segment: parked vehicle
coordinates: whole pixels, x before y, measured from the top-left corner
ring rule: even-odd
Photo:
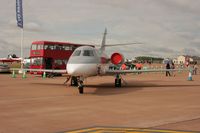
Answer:
[[[10,72],[10,66],[9,68],[8,64],[6,64],[0,63],[0,73],[3,73]]]

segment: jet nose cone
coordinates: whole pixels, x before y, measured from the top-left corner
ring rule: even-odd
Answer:
[[[75,72],[76,74],[78,69],[77,66],[74,64],[68,64],[67,67],[67,73],[71,75],[75,75]]]
[[[76,76],[87,76],[96,75],[97,73],[97,69],[96,64],[68,64],[67,67],[67,71],[69,75]]]

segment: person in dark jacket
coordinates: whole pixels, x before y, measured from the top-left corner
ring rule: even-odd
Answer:
[[[170,64],[168,62],[166,65],[166,69],[170,69]],[[166,76],[171,76],[170,72],[168,71],[166,71]]]
[[[171,69],[175,69],[175,65],[172,61],[171,68]],[[175,74],[173,70],[171,71],[171,75],[175,77]]]

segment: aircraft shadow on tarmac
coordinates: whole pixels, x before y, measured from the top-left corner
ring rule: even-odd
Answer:
[[[159,87],[164,89],[166,88],[183,87],[196,87],[200,86],[200,83],[199,85],[183,84],[176,84],[178,85],[170,84],[165,84],[163,85],[151,83],[144,81],[128,81],[130,82],[122,83],[122,87],[118,88],[115,87],[114,84],[109,82],[110,83],[93,84],[85,84],[85,94],[105,95],[113,95],[124,94],[129,93],[134,91],[138,91],[142,89],[155,88]],[[65,85],[67,84],[53,83],[31,83],[31,84],[47,86],[51,85],[52,86],[66,86],[68,88],[73,88],[69,86],[69,84]],[[91,90],[93,91],[88,91],[88,89]],[[77,87],[72,87],[75,88]]]
[[[126,83],[122,83],[122,87],[121,88],[117,88],[112,84],[114,83],[105,83],[93,85],[88,85],[90,84],[85,85],[85,87],[96,88],[96,89],[93,93],[93,94],[100,95],[112,95],[123,94],[128,93],[134,91],[138,91],[142,89],[154,88],[158,88],[157,87],[165,89],[166,88],[170,88],[179,87],[177,88],[184,87],[196,87],[200,86],[200,83],[199,85],[183,84],[185,85],[181,84],[176,84],[178,85],[170,84],[166,84],[162,85],[150,83],[148,83],[144,81],[130,81]]]
[[[36,85],[47,86],[51,85],[52,86],[65,86],[65,85],[58,83],[40,83],[34,82],[36,83],[32,83],[30,84]]]

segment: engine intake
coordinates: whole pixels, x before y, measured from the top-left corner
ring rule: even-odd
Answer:
[[[124,58],[122,54],[118,53],[113,53],[111,56],[111,60],[112,64],[116,65],[121,64],[125,63],[124,62]]]

